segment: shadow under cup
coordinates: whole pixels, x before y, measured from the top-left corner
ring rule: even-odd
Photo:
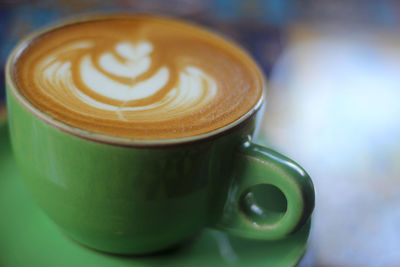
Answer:
[[[7,102],[11,140],[15,157],[26,187],[38,205],[60,228],[73,238],[86,246],[106,252],[122,254],[144,254],[164,250],[185,241],[206,227],[214,227],[242,237],[269,240],[280,239],[298,230],[310,218],[314,205],[314,190],[310,177],[299,165],[282,155],[267,148],[251,143],[262,115],[263,99],[245,115],[229,125],[207,134],[187,138],[141,142],[136,140],[120,139],[76,129],[55,120],[34,107],[17,90],[12,74],[12,70],[18,47],[7,61],[6,76]]]

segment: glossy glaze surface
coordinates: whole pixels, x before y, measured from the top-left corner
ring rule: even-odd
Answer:
[[[241,151],[246,157],[238,156],[236,152],[255,132],[258,120],[262,113],[257,111],[237,127],[219,136],[211,136],[203,140],[167,146],[127,147],[105,144],[83,139],[61,131],[37,118],[15,99],[14,92],[7,91],[11,139],[16,160],[26,186],[36,202],[51,219],[64,231],[83,244],[98,250],[121,254],[145,254],[170,248],[190,238],[207,226],[217,226],[244,237],[270,239],[283,238],[304,223],[303,217],[308,218],[312,212],[314,195],[310,179],[304,171],[298,172],[301,167],[292,162],[288,165],[285,158],[281,156],[267,157],[255,154],[254,145],[248,145],[246,149]],[[261,226],[254,224],[252,216],[243,216],[239,208],[240,203],[239,199],[246,189],[262,183],[270,183],[277,186],[284,194],[288,202],[288,208],[283,217],[274,224],[265,223]],[[245,171],[235,178],[232,174],[232,162],[237,166],[243,166]],[[304,201],[301,194],[306,194],[311,201]],[[281,176],[290,183],[279,183]],[[269,151],[259,147],[265,155]],[[245,159],[248,157],[252,158],[248,163]],[[232,189],[238,191],[232,196]]]
[[[182,246],[174,250],[156,255],[143,257],[121,257],[94,251],[78,244],[63,234],[33,202],[32,198],[26,192],[11,151],[7,128],[3,124],[0,128],[0,211],[1,215],[0,220],[0,266],[16,267],[23,266],[83,266],[146,266],[228,266],[293,266],[300,260],[306,248],[309,230],[309,224],[305,225],[301,230],[286,238],[278,241],[272,241],[250,240],[231,236],[219,231],[207,229]]]

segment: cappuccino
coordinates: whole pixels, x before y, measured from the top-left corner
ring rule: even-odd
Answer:
[[[175,20],[144,15],[125,16],[120,15],[73,22],[54,28],[33,39],[16,59],[13,71],[18,90],[35,107],[58,121],[83,130],[112,136],[139,139],[171,139],[198,135],[210,132],[230,124],[250,111],[260,100],[264,84],[263,76],[256,65],[248,55],[236,46],[216,35],[198,27]]]

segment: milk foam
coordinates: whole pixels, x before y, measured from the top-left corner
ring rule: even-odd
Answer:
[[[59,59],[66,52],[70,52],[76,49],[79,53],[83,49],[93,49],[95,44],[83,41],[71,44],[46,58],[43,62],[37,80],[46,87],[50,86],[52,90],[69,90],[84,103],[98,109],[118,112],[120,118],[126,120],[121,111],[142,111],[136,116],[143,120],[148,116],[148,120],[157,120],[156,113],[163,114],[164,119],[166,114],[170,117],[197,109],[211,101],[216,96],[218,88],[216,81],[202,70],[194,66],[186,66],[179,71],[177,84],[162,98],[145,105],[137,106],[128,106],[124,104],[128,101],[145,99],[157,93],[166,86],[170,78],[170,72],[167,66],[160,66],[152,76],[140,82],[135,82],[135,78],[147,72],[152,64],[151,54],[154,46],[148,41],[142,41],[135,43],[127,41],[122,41],[115,44],[114,51],[106,51],[101,54],[97,65],[93,62],[93,58],[88,54],[83,54],[78,62],[78,73],[84,85],[93,92],[109,99],[122,101],[114,105],[103,103],[82,92],[74,82],[72,73],[75,66],[68,60],[63,61]],[[120,77],[130,78],[134,81],[130,84],[126,84],[114,79],[110,74]],[[116,52],[122,59],[115,57]]]

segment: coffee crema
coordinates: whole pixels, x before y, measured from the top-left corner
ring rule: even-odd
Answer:
[[[193,136],[206,133],[227,125],[241,117],[257,104],[261,96],[264,85],[263,78],[256,65],[242,50],[214,34],[195,26],[174,20],[144,15],[126,16],[121,15],[74,22],[53,29],[33,39],[16,60],[13,73],[18,89],[23,96],[37,108],[57,120],[74,127],[88,131],[112,136],[139,139],[166,139]]]

